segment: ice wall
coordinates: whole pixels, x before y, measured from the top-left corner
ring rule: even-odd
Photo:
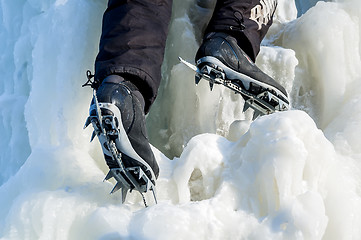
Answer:
[[[193,73],[177,62],[177,56],[192,60],[201,39],[201,32],[210,16],[215,1],[174,0],[174,10],[163,69],[163,81],[158,98],[147,121],[155,154],[162,170],[157,183],[158,205],[145,209],[137,192],[130,194],[124,205],[120,204],[120,193],[109,195],[113,183],[102,181],[107,170],[97,141],[89,143],[91,129],[83,130],[92,90],[79,87],[85,82],[85,69],[92,69],[100,34],[101,17],[106,5],[106,0],[0,0],[0,7],[0,57],[0,169],[0,239],[357,239],[361,237],[360,165],[361,160],[359,134],[361,130],[360,49],[361,3],[357,0],[343,0],[327,2],[280,0],[274,23],[267,36],[257,60],[257,65],[284,85],[290,94],[293,110],[262,117],[251,123],[252,110],[242,113],[243,99],[218,85],[211,92],[206,81],[194,86]]]
[[[15,52],[21,52],[20,55],[26,55],[30,50],[26,49],[20,50],[21,46],[21,42],[23,42],[22,46],[28,42],[20,40],[21,32],[22,14],[17,14],[17,4],[13,2],[4,6],[1,2],[1,10],[0,15],[2,22],[0,27],[1,45],[0,51],[1,61],[0,67],[1,71],[0,92],[0,133],[1,131],[0,146],[1,150],[0,155],[0,169],[3,169],[0,173],[0,184],[13,175],[26,159],[30,152],[28,138],[28,134],[25,123],[24,116],[24,106],[28,97],[29,88],[27,72],[27,65],[28,59],[14,59]],[[16,20],[12,21],[15,15]]]

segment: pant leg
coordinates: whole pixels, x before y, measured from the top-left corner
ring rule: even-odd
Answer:
[[[122,76],[136,85],[144,97],[145,103],[145,111],[148,112],[150,106],[155,99],[160,84],[161,76],[161,67],[163,60],[168,28],[171,16],[172,0],[109,0],[107,9],[104,14],[103,18],[102,33],[100,41],[99,51],[95,63],[95,80],[101,81],[107,76],[113,74],[117,74]]]
[[[277,0],[218,0],[212,17],[206,30],[205,34],[212,32],[226,32],[236,38],[240,47],[251,57],[254,62],[260,50],[260,44],[272,23],[272,19],[277,5]]]

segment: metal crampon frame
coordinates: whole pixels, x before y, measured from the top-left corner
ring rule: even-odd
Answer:
[[[246,91],[240,85],[235,82],[237,81],[227,79],[225,72],[215,66],[204,65],[201,69],[179,57],[180,62],[184,64],[195,72],[195,83],[198,84],[201,79],[209,80],[210,89],[213,89],[214,84],[221,84],[232,90],[236,93],[241,94],[245,101],[243,112],[250,108],[254,110],[253,120],[259,117],[257,116],[270,114],[276,111],[283,111],[288,110],[289,104],[276,95],[274,92],[264,88],[264,91],[256,95]]]
[[[104,181],[114,178],[116,180],[116,184],[111,191],[111,194],[121,189],[122,197],[122,204],[125,201],[128,191],[137,190],[141,195],[145,206],[147,207],[149,202],[145,194],[151,191],[154,199],[154,203],[157,203],[155,186],[140,166],[130,167],[125,167],[122,158],[122,153],[118,151],[115,141],[118,137],[119,132],[116,126],[114,116],[110,115],[102,115],[100,109],[102,105],[98,103],[95,90],[94,89],[93,94],[94,105],[93,105],[96,115],[92,115],[88,117],[84,127],[85,129],[91,122],[94,129],[91,139],[91,142],[97,135],[103,149],[104,154],[111,157],[118,165],[118,168],[111,168],[105,177]]]

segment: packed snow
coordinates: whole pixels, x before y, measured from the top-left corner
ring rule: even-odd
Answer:
[[[147,118],[150,139],[161,170],[157,185],[158,204],[145,209],[139,194],[135,191],[128,195],[125,203],[121,205],[121,193],[109,194],[115,182],[102,182],[107,170],[98,141],[89,142],[92,128],[83,129],[92,93],[91,89],[80,87],[86,81],[85,72],[93,67],[99,41],[102,15],[106,7],[107,0],[0,0],[0,75],[0,239],[258,239],[361,239],[361,84],[361,2],[357,0],[338,0],[326,2],[313,0],[280,0],[272,27],[263,42],[257,65],[285,86],[291,97],[292,110],[261,117],[252,122],[252,109],[242,113],[243,101],[241,97],[220,86],[215,86],[211,92],[206,80],[195,87],[193,72],[178,62],[177,56],[192,61],[201,39],[202,32],[212,12],[213,0],[174,0],[173,13],[163,69],[163,79],[158,98]]]

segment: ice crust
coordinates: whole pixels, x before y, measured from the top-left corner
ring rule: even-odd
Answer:
[[[0,239],[232,239],[361,239],[361,140],[361,68],[360,51],[361,2],[357,0],[341,0],[329,2],[305,0],[279,0],[275,21],[263,43],[257,62],[258,66],[285,86],[291,97],[292,110],[261,117],[251,123],[252,110],[242,113],[243,99],[218,85],[211,92],[206,81],[194,86],[194,74],[178,62],[177,56],[192,61],[201,40],[201,34],[212,12],[213,1],[174,0],[173,15],[163,68],[163,80],[158,97],[147,120],[153,150],[160,165],[160,176],[157,182],[158,204],[144,209],[141,197],[135,192],[128,195],[126,202],[122,206],[120,193],[109,195],[114,183],[102,181],[107,171],[98,141],[90,143],[91,129],[82,130],[87,115],[92,92],[90,88],[80,88],[86,79],[85,70],[92,69],[99,41],[102,16],[107,0],[0,0],[0,74]]]

